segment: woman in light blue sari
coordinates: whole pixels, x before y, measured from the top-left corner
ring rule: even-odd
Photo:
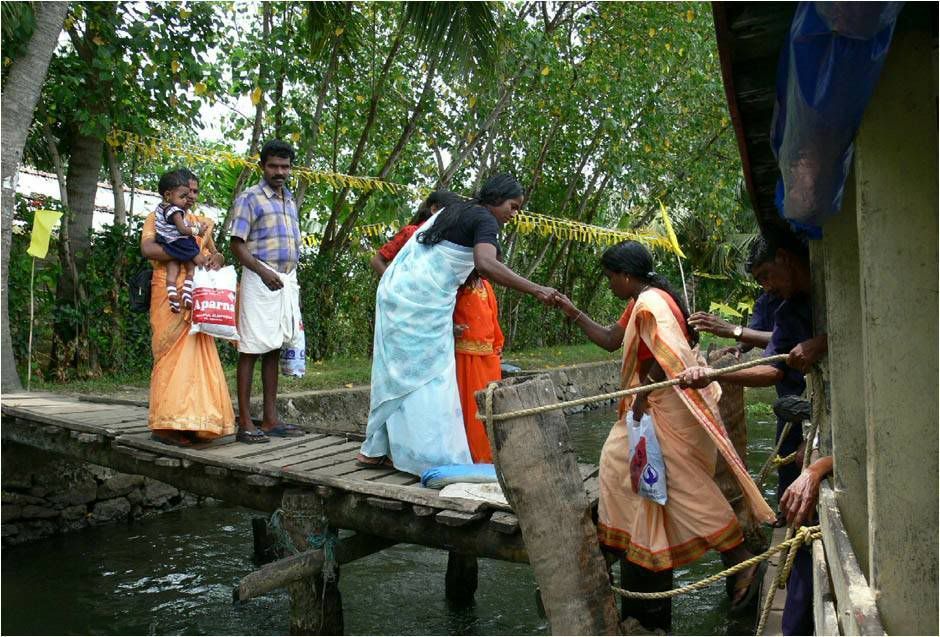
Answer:
[[[418,476],[429,468],[442,465],[472,463],[463,422],[456,380],[453,325],[452,319],[457,290],[474,268],[491,281],[534,296],[547,305],[554,305],[555,290],[534,283],[516,274],[498,260],[499,230],[522,206],[523,190],[511,175],[496,175],[485,182],[478,196],[467,202],[450,205],[427,222],[421,231],[410,238],[382,276],[377,293],[370,410],[366,436],[357,459],[364,466],[387,465]]]

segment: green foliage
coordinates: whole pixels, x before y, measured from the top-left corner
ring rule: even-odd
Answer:
[[[683,264],[693,309],[707,309],[713,301],[735,308],[757,292],[737,269],[748,240],[757,230],[743,191],[735,141],[727,114],[710,13],[701,3],[466,3],[277,2],[265,3],[74,3],[65,29],[70,41],[56,52],[44,92],[42,113],[67,161],[75,131],[103,137],[111,127],[198,143],[197,114],[204,102],[231,105],[221,123],[225,141],[216,146],[243,152],[255,126],[255,105],[260,108],[261,141],[276,136],[295,144],[299,163],[319,169],[374,176],[416,187],[409,195],[380,193],[364,196],[324,184],[291,184],[301,201],[301,228],[325,240],[304,258],[299,271],[310,352],[317,357],[366,355],[371,347],[376,280],[367,263],[380,241],[356,239],[349,231],[356,224],[407,220],[413,213],[420,191],[441,183],[467,195],[494,171],[512,171],[526,187],[530,211],[616,228],[659,227],[658,199],[667,207],[687,259]],[[534,234],[517,236],[508,227],[502,242],[508,265],[537,282],[558,288],[601,323],[613,322],[625,305],[609,293],[598,264],[601,247]],[[526,296],[497,290],[509,351],[584,342],[579,330]],[[222,162],[187,166],[201,175],[202,201],[227,209],[234,196],[241,170]],[[179,165],[182,158],[120,156],[125,181],[151,188],[161,172]],[[51,169],[51,159],[35,126],[27,156],[42,168]],[[680,274],[673,254],[656,253],[656,267],[681,290]],[[97,328],[88,330],[107,353],[113,347]],[[96,234],[94,243],[114,250],[116,239]],[[86,278],[92,286],[107,287],[94,271]],[[96,253],[87,268],[105,267]],[[691,275],[695,272],[724,275],[724,279]],[[239,112],[248,97],[254,108]],[[426,86],[431,99],[420,99]]]
[[[92,372],[111,374],[143,373],[151,367],[150,330],[147,315],[131,313],[128,309],[128,289],[125,276],[133,273],[143,262],[139,253],[140,223],[136,222],[130,226],[110,226],[92,235],[89,259],[81,274],[89,296],[83,304],[64,303],[56,297],[57,282],[63,275],[60,263],[55,257],[57,247],[55,239],[51,242],[48,258],[36,261],[33,354],[33,377],[66,380],[76,378],[76,368],[67,365],[51,367],[51,351],[53,322],[61,321],[75,329],[80,325],[85,326],[89,341],[76,343],[76,351],[60,353],[59,362],[70,362],[73,357],[85,357],[92,348],[100,354],[99,369]],[[14,222],[25,230],[22,234],[14,234],[11,248],[9,277],[11,329],[14,352],[24,372],[20,376],[25,378],[29,329],[30,274],[33,260],[26,252],[29,242],[34,210],[38,208],[57,209],[56,201],[42,199],[30,200],[17,197]],[[117,272],[122,272],[126,275],[116,279]]]

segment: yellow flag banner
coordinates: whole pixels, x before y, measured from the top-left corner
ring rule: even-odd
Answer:
[[[222,149],[209,149],[187,144],[180,144],[157,138],[137,135],[126,131],[116,130],[110,133],[106,141],[112,146],[135,150],[145,159],[154,159],[164,156],[177,157],[191,165],[200,164],[226,164],[232,167],[248,168],[254,171],[260,171],[258,155],[247,157]],[[332,187],[341,187],[359,191],[375,191],[393,193],[409,193],[410,187],[385,181],[370,177],[354,176],[326,171],[321,171],[302,166],[292,166],[292,173],[314,184],[325,183]]]
[[[48,252],[49,243],[53,226],[59,221],[62,216],[61,212],[43,209],[35,211],[30,244],[27,250],[28,254],[35,258],[44,259]]]
[[[509,225],[520,234],[538,234],[544,237],[554,236],[562,240],[569,240],[605,246],[628,240],[633,240],[652,248],[674,251],[673,243],[666,237],[652,231],[625,231],[586,224],[570,220],[551,217],[540,213],[522,212],[515,215]],[[353,234],[364,237],[384,237],[398,230],[400,226],[397,222],[363,224],[354,228]],[[303,236],[304,245],[314,247],[320,243],[320,238],[312,234]]]
[[[661,200],[657,200],[659,204],[663,221],[667,235],[672,247],[672,251],[678,256],[682,258],[686,258],[680,247],[670,219],[666,209]]]

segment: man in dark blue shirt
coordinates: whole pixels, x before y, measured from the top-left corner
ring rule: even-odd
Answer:
[[[706,332],[720,337],[733,338],[739,342],[738,346],[720,349],[718,355],[729,352],[737,356],[756,346],[765,348],[770,341],[774,324],[774,314],[784,300],[762,291],[759,297],[755,300],[753,312],[749,321],[747,327],[736,325],[716,315],[703,312],[696,312],[690,315],[688,322],[695,329],[700,332]]]
[[[811,280],[807,250],[797,240],[766,240],[759,237],[752,247],[747,267],[767,294],[782,300],[773,315],[773,330],[763,355],[790,354],[788,361],[764,365],[723,375],[722,381],[751,387],[775,385],[779,396],[801,395],[805,389],[804,373],[827,351],[826,335],[812,336],[812,309],[810,300]],[[799,474],[801,468],[797,462],[779,467],[778,499]],[[685,386],[703,387],[712,381],[707,378],[708,368],[689,368],[680,376]],[[792,427],[778,452],[783,457],[797,450],[802,440],[801,427]],[[784,420],[777,420],[777,434],[778,438],[785,426]]]

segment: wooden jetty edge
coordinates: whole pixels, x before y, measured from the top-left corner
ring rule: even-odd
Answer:
[[[337,566],[399,543],[411,543],[449,551],[446,592],[450,601],[470,600],[477,586],[477,557],[517,562],[532,561],[554,633],[571,634],[616,634],[617,617],[590,515],[598,495],[597,466],[576,463],[561,411],[500,423],[499,432],[526,428],[542,432],[542,484],[532,485],[524,455],[533,453],[532,437],[499,433],[497,456],[499,478],[510,502],[519,510],[480,501],[440,497],[439,491],[421,487],[417,478],[390,468],[361,468],[354,462],[362,437],[319,430],[300,438],[276,439],[264,445],[237,444],[232,437],[182,449],[151,440],[145,408],[139,405],[100,403],[50,393],[19,393],[2,395],[2,439],[124,472],[146,476],[188,491],[265,512],[282,511],[285,530],[298,554],[249,576],[234,594],[243,600],[285,584],[292,595],[291,632],[295,634],[341,634],[342,616],[338,590],[323,575],[327,547],[311,545],[310,539],[332,537],[329,561]],[[549,377],[505,381],[495,401],[501,411],[556,401]],[[339,530],[354,531],[340,537]]]

